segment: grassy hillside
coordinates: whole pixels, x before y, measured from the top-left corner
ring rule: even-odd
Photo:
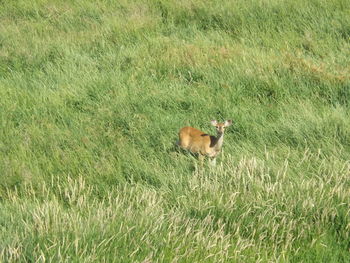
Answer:
[[[0,0],[0,262],[350,262],[350,228],[350,6],[347,0],[320,1],[246,0],[208,1],[190,0],[90,1]],[[233,119],[233,124],[226,132],[223,152],[215,169],[196,170],[196,158],[173,149],[179,127],[190,125],[214,134],[209,121],[213,119]]]

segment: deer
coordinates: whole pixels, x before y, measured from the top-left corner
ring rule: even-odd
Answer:
[[[198,155],[201,166],[203,165],[203,161],[206,155],[211,161],[212,166],[216,166],[216,158],[220,152],[223,144],[225,128],[232,124],[232,120],[227,120],[223,123],[219,123],[215,120],[211,120],[211,124],[216,128],[217,136],[212,136],[192,127],[184,127],[180,129],[179,134],[179,139],[177,143],[181,148],[189,151]]]

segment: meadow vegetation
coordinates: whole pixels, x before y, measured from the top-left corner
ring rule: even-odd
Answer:
[[[297,0],[293,1],[275,0],[178,0],[96,1],[0,0],[0,258],[3,262],[350,262],[350,231],[350,6],[348,0]],[[189,125],[210,133],[215,133],[209,122],[213,120],[233,119],[233,125],[227,129],[223,149],[216,168],[198,172],[196,158],[173,148],[179,128]]]

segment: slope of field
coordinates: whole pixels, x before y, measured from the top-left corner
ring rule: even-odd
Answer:
[[[347,0],[311,1],[254,0],[201,1],[197,0],[75,1],[0,1],[0,262],[350,262],[350,228],[350,6]],[[198,172],[196,159],[192,155],[176,151],[174,144],[180,127],[190,125],[214,134],[209,122],[213,119],[233,119],[233,124],[226,132],[223,152],[216,168]]]

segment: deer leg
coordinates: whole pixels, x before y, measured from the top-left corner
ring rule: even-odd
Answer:
[[[217,166],[216,165],[216,157],[211,158],[209,160],[209,164],[213,167]]]
[[[200,153],[198,157],[199,159],[200,167],[203,167],[203,164],[205,156],[201,154]]]

